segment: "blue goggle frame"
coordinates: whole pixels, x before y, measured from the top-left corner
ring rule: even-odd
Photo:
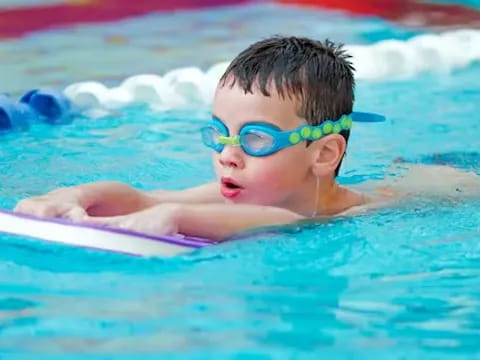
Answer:
[[[266,123],[246,123],[240,130],[238,135],[234,136],[229,136],[229,131],[223,122],[214,117],[209,124],[201,129],[202,139],[204,144],[215,151],[220,152],[224,149],[225,145],[236,146],[241,146],[243,151],[250,156],[267,156],[279,151],[287,147],[295,145],[303,141],[314,141],[331,134],[337,134],[344,130],[350,130],[353,122],[381,122],[385,121],[385,117],[379,114],[359,112],[353,112],[350,114],[344,115],[339,119],[335,121],[327,120],[316,126],[305,125],[293,130],[283,131],[274,125]],[[267,145],[260,148],[254,147],[252,138],[260,141],[264,139],[268,139]]]

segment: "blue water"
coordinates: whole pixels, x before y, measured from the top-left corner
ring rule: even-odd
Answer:
[[[479,198],[468,201],[420,201],[372,214],[270,237],[258,237],[205,249],[174,259],[141,259],[46,244],[37,241],[1,236],[0,269],[0,350],[5,354],[20,354],[37,358],[82,358],[86,354],[101,356],[118,355],[133,359],[141,356],[190,359],[261,358],[317,358],[320,353],[326,358],[453,359],[479,358],[480,310],[480,227]],[[59,186],[103,179],[123,180],[143,188],[181,188],[213,179],[208,151],[196,140],[199,125],[208,118],[208,109],[157,114],[143,108],[130,108],[115,117],[100,120],[78,119],[74,124],[57,127],[38,125],[28,132],[2,136],[0,176],[2,187],[1,206],[10,207],[20,198],[41,193]],[[479,91],[475,80],[480,74],[479,65],[448,76],[425,76],[397,83],[359,83],[357,107],[380,110],[390,116],[390,122],[380,126],[360,125],[355,130],[341,181],[351,183],[380,178],[397,155],[414,160],[433,153],[459,154],[477,150],[480,129],[475,104]],[[451,156],[453,164],[462,165],[462,155]]]
[[[205,249],[172,259],[145,259],[42,243],[35,240],[0,235],[0,359],[276,359],[480,359],[480,198],[439,200],[418,198],[372,214],[289,231],[282,234],[258,236]],[[214,179],[208,151],[198,141],[198,129],[209,116],[209,109],[155,113],[145,108],[128,108],[107,119],[77,119],[73,124],[55,127],[37,124],[28,132],[3,134],[0,138],[0,206],[10,208],[22,197],[40,194],[56,187],[104,179],[125,181],[141,188],[182,188]],[[340,181],[350,185],[384,177],[394,159],[400,157],[413,161],[429,161],[433,158],[480,173],[479,147],[480,125],[478,111],[480,63],[463,70],[441,75],[427,74],[408,80],[381,83],[358,82],[356,108],[386,113],[390,121],[377,125],[356,125]]]

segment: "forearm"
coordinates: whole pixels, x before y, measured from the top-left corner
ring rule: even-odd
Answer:
[[[249,205],[206,204],[200,205],[178,205],[177,219],[178,231],[182,234],[202,237],[215,240],[221,240],[250,229],[268,226],[274,226],[290,224],[302,220],[304,217],[285,209],[265,206]]]
[[[143,192],[123,183],[117,182],[104,181],[78,185],[72,189],[76,191],[78,200],[83,208],[92,216],[113,216],[126,214],[142,210],[155,205],[159,203],[159,201]],[[58,189],[57,192],[63,189]]]
[[[220,186],[218,182],[213,183],[208,183],[186,189],[169,191],[165,190],[155,190],[147,193],[148,195],[153,197],[161,203],[170,203],[193,204],[223,203],[224,200],[220,192]]]

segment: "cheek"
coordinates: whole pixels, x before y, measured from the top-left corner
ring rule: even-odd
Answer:
[[[265,158],[251,159],[253,160],[257,160],[254,165],[252,163],[251,173],[256,183],[264,185],[268,184],[270,189],[275,190],[290,190],[295,187],[300,185],[308,173],[309,169],[308,164],[304,156],[304,153],[293,152],[289,153],[284,151]]]
[[[255,182],[262,183],[266,183],[271,182],[272,184],[277,183],[282,179],[285,172],[285,168],[274,162],[266,162],[268,161],[262,162],[260,161],[250,168],[251,172],[250,173],[253,178],[254,178]]]

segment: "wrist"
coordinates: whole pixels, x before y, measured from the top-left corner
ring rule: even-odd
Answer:
[[[183,234],[183,225],[185,222],[184,220],[186,216],[187,210],[187,205],[178,203],[165,203],[160,205],[161,208],[166,207],[171,217],[171,220],[177,229],[177,233],[178,232]]]
[[[76,187],[73,194],[74,198],[79,205],[84,209],[86,210],[91,207],[95,205],[98,199],[98,197],[90,191],[88,189],[80,187]]]
[[[70,201],[79,205],[85,209],[93,205],[93,197],[89,196],[87,191],[86,191],[80,186],[73,186],[71,187],[64,187],[56,189],[50,192],[49,195],[55,197],[59,197],[63,200]]]

